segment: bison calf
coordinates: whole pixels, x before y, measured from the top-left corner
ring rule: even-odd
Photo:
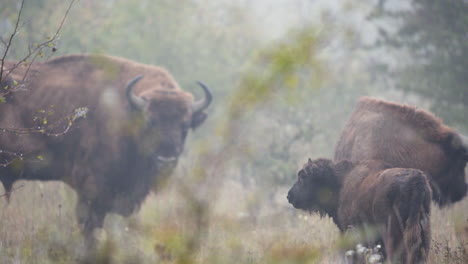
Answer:
[[[430,204],[432,193],[426,175],[418,169],[392,168],[384,162],[371,160],[354,163],[347,161],[334,162],[327,159],[318,159],[313,161],[309,160],[298,173],[298,179],[289,192],[287,197],[289,202],[296,208],[329,215],[342,232],[350,228],[358,228],[371,227],[375,229],[377,235],[370,243],[383,243],[386,257],[399,263],[416,263],[425,262],[430,246]]]

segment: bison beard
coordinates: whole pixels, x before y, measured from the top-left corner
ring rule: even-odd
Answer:
[[[289,192],[287,197],[289,202],[296,208],[329,215],[343,233],[350,228],[358,228],[371,227],[375,228],[377,235],[370,244],[383,243],[386,257],[398,263],[420,263],[426,261],[430,247],[430,212],[431,190],[425,174],[421,170],[400,168],[392,168],[384,162],[369,160],[354,164],[347,161],[341,161],[336,163],[326,159],[318,159],[313,161],[309,160],[298,173],[298,179]]]
[[[442,121],[429,112],[409,106],[366,97],[360,100],[344,128],[335,150],[335,161],[348,160],[355,162],[363,160],[379,160],[389,163],[393,167],[421,169],[429,177],[433,192],[433,200],[441,206],[450,204],[463,199],[467,192],[467,185],[465,181],[465,166],[468,159],[468,142],[453,129],[444,125]]]
[[[6,97],[6,102],[0,104],[0,128],[39,128],[51,133],[29,133],[18,135],[11,133],[0,133],[0,149],[6,152],[22,151],[25,155],[8,166],[0,168],[0,180],[9,195],[16,180],[60,180],[70,185],[78,194],[77,216],[87,238],[95,227],[102,227],[106,213],[112,212],[127,216],[138,208],[153,186],[171,173],[183,148],[187,132],[203,123],[207,115],[203,112],[210,104],[212,97],[207,87],[200,83],[205,95],[204,99],[194,102],[192,94],[182,90],[170,74],[162,68],[143,64],[117,57],[84,55],[69,55],[43,63],[33,63],[28,73],[26,65],[12,70],[14,62],[5,62],[7,78],[2,81],[1,88],[8,84],[10,89],[26,76],[24,82]],[[85,119],[76,121],[68,132],[59,136],[49,136],[56,130],[63,129],[63,117],[81,106],[89,110]]]

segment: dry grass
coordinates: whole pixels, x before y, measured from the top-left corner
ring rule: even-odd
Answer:
[[[156,195],[151,195],[144,204],[140,212],[127,219],[114,215],[106,217],[105,230],[97,234],[100,239],[100,262],[105,263],[324,263],[337,262],[339,238],[338,230],[330,219],[308,214],[294,209],[288,205],[285,199],[287,188],[280,188],[271,199],[264,200],[255,194],[262,192],[256,186],[244,187],[234,180],[226,180],[216,189],[211,189],[200,199],[188,196],[182,193],[178,182],[181,176],[175,175],[174,179]],[[0,263],[77,263],[83,248],[83,241],[74,217],[74,205],[77,199],[70,188],[60,183],[45,183],[21,182],[16,186],[25,186],[16,190],[9,205],[2,201],[0,205],[2,209],[0,217]],[[468,198],[454,206],[444,209],[433,208],[432,222],[433,240],[429,263],[468,263]]]

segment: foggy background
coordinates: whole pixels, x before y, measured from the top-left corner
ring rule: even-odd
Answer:
[[[339,232],[331,220],[294,209],[286,200],[287,191],[294,182],[298,170],[308,158],[333,157],[333,148],[359,96],[373,96],[430,110],[461,133],[468,135],[468,19],[468,4],[466,0],[360,1],[336,0],[230,0],[81,0],[74,2],[57,40],[38,57],[38,62],[70,53],[88,53],[120,56],[140,62],[166,67],[184,90],[192,92],[197,99],[202,95],[195,82],[201,81],[211,88],[214,100],[208,111],[208,120],[198,129],[190,133],[176,171],[165,186],[150,196],[139,211],[127,219],[113,215],[106,217],[105,232],[101,232],[102,263],[329,263],[334,261],[339,247]],[[17,182],[10,203],[0,200],[0,263],[68,263],[76,261],[83,243],[74,215],[76,196],[71,188],[62,183]],[[468,204],[466,199],[447,209],[432,208],[433,241],[430,263],[465,263],[468,259]],[[23,58],[28,49],[54,35],[70,3],[62,0],[25,0],[20,31],[7,58],[14,60]],[[13,30],[21,0],[0,0],[0,35],[5,42]]]

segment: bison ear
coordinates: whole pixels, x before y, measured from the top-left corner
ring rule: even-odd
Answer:
[[[203,123],[207,117],[207,114],[203,112],[196,112],[198,113],[194,113],[193,117],[192,115],[191,128],[194,129],[195,129]]]

